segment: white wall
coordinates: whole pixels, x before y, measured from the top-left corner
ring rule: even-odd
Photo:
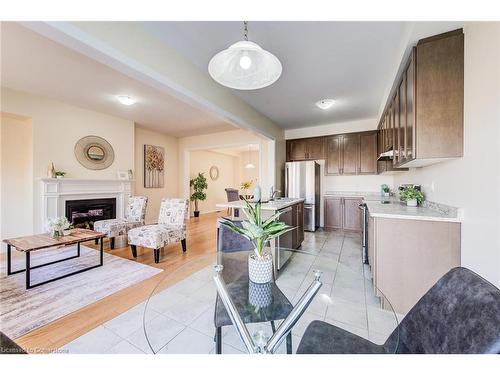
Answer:
[[[39,231],[43,227],[41,220],[41,203],[39,195],[40,184],[38,178],[47,176],[47,166],[53,161],[56,169],[67,172],[67,178],[110,179],[116,179],[118,171],[134,170],[134,123],[130,121],[73,106],[44,97],[20,92],[2,87],[1,111],[29,118],[32,123],[33,180],[33,193],[34,205],[33,216],[26,219],[34,224],[34,229]],[[105,170],[95,171],[84,168],[76,159],[74,155],[74,146],[79,139],[88,135],[96,135],[104,138],[112,145],[115,155],[114,163]]]
[[[225,188],[238,188],[238,158],[230,155],[210,151],[201,150],[190,152],[190,178],[195,178],[201,171],[207,179],[208,187],[206,191],[207,197],[205,201],[199,202],[199,209],[201,213],[207,213],[222,210],[216,207],[216,203],[227,202]],[[219,177],[215,180],[211,180],[209,171],[212,166],[216,166],[219,170]],[[191,213],[194,209],[194,201],[191,206]]]
[[[238,158],[237,171],[236,188],[240,188],[242,182],[253,181],[252,190],[255,186],[260,184],[260,151],[251,151],[250,153],[246,151],[242,152]],[[249,154],[251,163],[256,167],[254,168],[245,168],[249,161]]]
[[[32,125],[29,119],[2,113],[0,125],[0,172],[1,176],[0,191],[0,198],[1,204],[0,215],[2,219],[0,226],[0,239],[25,235],[33,233],[33,222],[32,218],[33,204],[33,162],[32,139]]]
[[[179,187],[179,194],[186,197],[189,197],[190,153],[194,151],[247,145],[250,144],[258,144],[260,152],[260,184],[265,195],[274,184],[275,178],[275,170],[284,166],[283,162],[279,163],[278,159],[274,160],[274,142],[266,138],[251,132],[244,130],[230,131],[189,137],[179,138],[179,166],[180,170]]]
[[[497,285],[500,286],[500,142],[500,23],[469,23],[464,27],[465,39],[464,158],[412,170],[395,178],[395,183],[418,183],[423,185],[423,189],[428,199],[434,201],[462,208],[464,217],[462,228],[462,265],[473,270]]]
[[[140,195],[148,196],[148,204],[146,214],[146,223],[152,223],[157,222],[161,200],[163,198],[172,198],[179,197],[178,190],[179,165],[178,156],[178,139],[167,135],[152,131],[138,125],[135,126],[135,151],[134,155],[135,161],[135,172],[134,176],[135,182],[135,194]],[[146,144],[164,147],[165,153],[165,163],[164,184],[164,188],[144,188],[144,145]]]

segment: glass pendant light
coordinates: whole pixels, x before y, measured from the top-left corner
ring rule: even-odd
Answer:
[[[209,73],[213,79],[222,85],[230,88],[242,90],[253,90],[265,87],[274,83],[280,76],[282,72],[282,66],[278,58],[271,53],[261,48],[258,44],[248,41],[248,37],[247,20],[244,23],[244,40],[236,43],[232,45],[228,48],[216,54],[210,61],[208,67]]]
[[[251,154],[250,145],[247,147],[249,147],[248,156],[248,162],[245,166],[245,169],[254,169],[255,167],[256,166],[252,163],[251,162]]]

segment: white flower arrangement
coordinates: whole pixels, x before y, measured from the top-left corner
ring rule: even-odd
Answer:
[[[70,227],[71,224],[65,216],[60,216],[62,217],[50,218],[49,218],[47,223],[47,227],[52,234],[52,235],[57,237],[58,236],[62,235],[64,230]]]

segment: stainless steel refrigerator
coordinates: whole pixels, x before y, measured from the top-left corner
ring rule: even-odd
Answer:
[[[314,161],[299,161],[297,162],[287,162],[285,166],[285,193],[286,197],[295,198],[304,198],[304,229],[307,231],[315,231],[319,225],[320,217],[320,165]]]

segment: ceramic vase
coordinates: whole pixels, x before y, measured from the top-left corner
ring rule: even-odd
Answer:
[[[271,283],[266,283],[258,284],[251,281],[249,283],[249,302],[254,306],[260,308],[264,308],[268,306],[272,303],[272,287]]]
[[[262,256],[258,256],[255,251],[250,254],[248,259],[249,277],[250,281],[259,284],[268,283],[273,280],[273,260],[270,251],[265,250]]]

